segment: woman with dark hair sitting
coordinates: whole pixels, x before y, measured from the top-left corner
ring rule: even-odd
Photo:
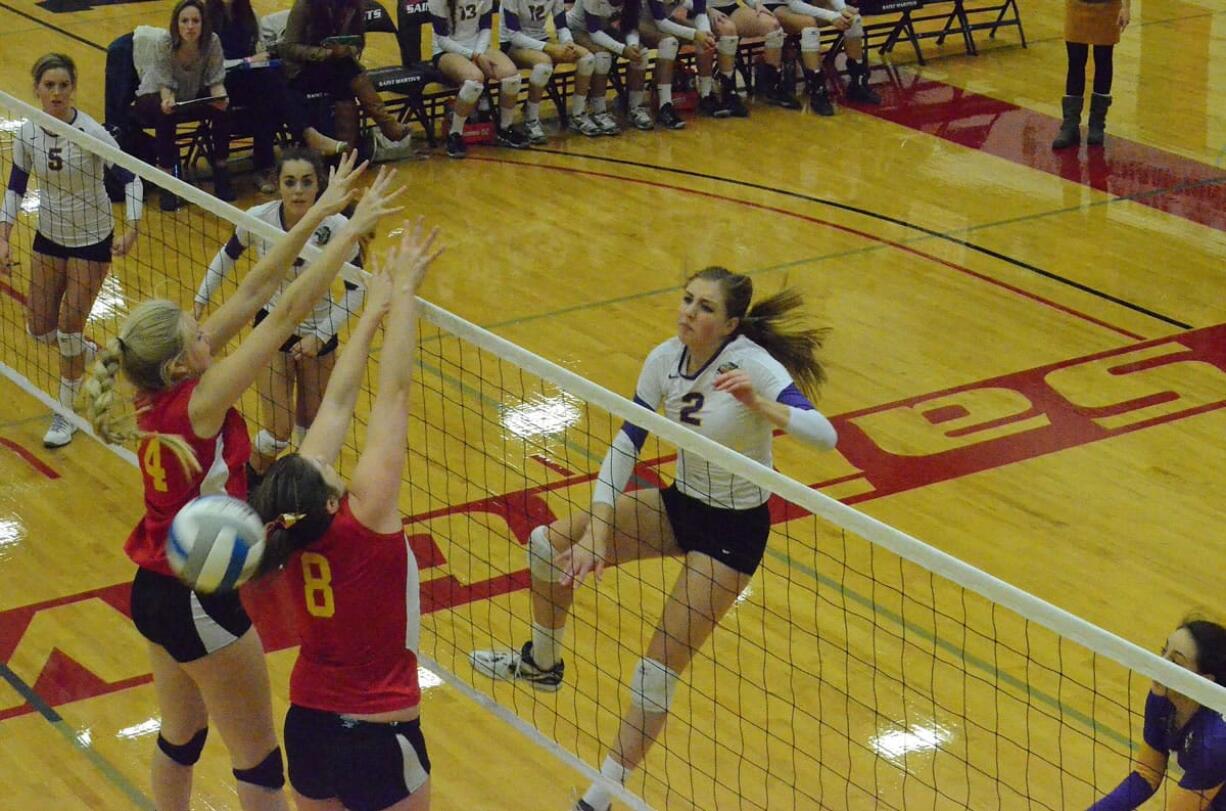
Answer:
[[[359,59],[364,42],[364,14],[360,0],[296,0],[290,12],[280,50],[291,88],[302,94],[326,92],[334,101],[335,137],[349,144],[356,143],[358,132],[357,102],[379,128],[384,137],[393,142],[400,141],[408,135],[408,128],[388,112]],[[350,38],[354,42],[338,42]]]
[[[266,66],[271,56],[260,47],[259,21],[251,6],[250,0],[206,0],[207,20],[220,40],[225,60],[244,60],[252,69],[228,70],[225,80],[226,90],[236,104],[248,110],[254,126],[254,166],[260,177],[260,192],[267,194],[277,191],[273,140],[283,123],[296,140],[322,155],[331,156],[345,150],[347,145],[326,136],[310,125],[303,105],[288,103],[288,91],[284,71]]]
[[[134,61],[140,78],[135,107],[142,124],[156,128],[157,165],[169,174],[179,175],[178,158],[175,142],[176,127],[180,121],[207,118],[211,124],[212,158],[214,193],[220,200],[231,201],[236,198],[230,187],[227,164],[230,137],[229,120],[225,113],[228,103],[222,47],[207,18],[202,0],[179,0],[172,11],[168,31],[157,33],[147,61],[138,56]],[[173,211],[179,207],[179,199],[163,189],[161,200],[162,211]],[[212,97],[215,101],[185,111],[180,105],[202,97]]]

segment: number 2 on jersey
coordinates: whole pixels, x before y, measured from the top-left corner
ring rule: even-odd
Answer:
[[[147,441],[141,460],[143,469],[150,479],[153,489],[157,492],[168,492],[166,471],[162,463],[162,444],[157,438],[152,438]]]
[[[680,421],[684,423],[697,426],[701,426],[701,419],[695,415],[702,410],[705,401],[704,394],[697,392],[690,392],[682,397],[682,402],[686,404],[680,411],[679,416]]]
[[[330,618],[335,614],[334,594],[331,585],[332,578],[329,561],[322,554],[307,552],[300,557],[303,571],[305,601],[308,613],[313,617]]]

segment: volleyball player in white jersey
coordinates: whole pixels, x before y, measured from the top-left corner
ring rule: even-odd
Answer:
[[[863,29],[858,9],[841,0],[819,0],[816,5],[800,0],[761,0],[773,12],[787,33],[799,35],[803,70],[811,109],[820,115],[829,116],[834,113],[820,68],[820,25],[829,24],[843,33],[848,69],[851,78],[846,97],[857,102],[876,105],[881,103],[881,98],[869,87],[869,69],[863,46]]]
[[[629,121],[639,130],[651,130],[655,125],[645,106],[645,72],[649,64],[649,50],[641,44],[637,29],[639,0],[576,0],[567,15],[568,25],[577,43],[592,51],[594,58],[594,73],[588,96],[589,115],[604,135],[620,135],[620,127],[607,109],[606,94],[608,75],[617,56],[628,61],[626,84],[629,96]]]
[[[497,678],[526,681],[541,690],[559,690],[564,673],[560,647],[574,591],[590,573],[598,580],[605,566],[664,556],[684,558],[684,567],[671,592],[645,654],[631,676],[630,705],[600,773],[621,785],[662,732],[676,685],[692,657],[750,581],[764,554],[769,534],[768,492],[683,450],[678,457],[676,482],[664,490],[644,489],[624,493],[647,433],[626,421],[606,455],[594,489],[591,517],[581,514],[533,529],[529,542],[533,619],[532,638],[518,651],[475,651],[469,656],[476,670]],[[773,432],[776,427],[817,448],[832,449],[837,441],[835,431],[792,380],[813,392],[825,376],[816,356],[822,332],[782,330],[802,301],[794,291],[783,291],[751,307],[752,280],[721,268],[708,268],[690,277],[678,316],[678,335],[653,349],[645,362],[636,388],[635,402],[653,411],[663,406],[666,416],[769,467]],[[611,795],[604,783],[595,783],[577,806],[585,811],[608,811]]]
[[[718,101],[713,92],[714,55],[718,49],[721,77],[725,70],[730,81],[738,43],[735,27],[725,18],[717,31],[712,31],[712,23],[706,12],[706,0],[693,0],[689,22],[681,22],[673,15],[686,4],[686,0],[646,0],[640,11],[639,33],[644,43],[657,49],[654,77],[656,83],[658,107],[656,122],[665,129],[682,129],[686,124],[677,116],[672,103],[672,82],[675,64],[681,43],[688,42],[695,47],[698,78],[699,109],[704,114],[719,117],[748,114],[736,93]]]
[[[799,109],[800,105],[789,88],[789,83],[781,82],[782,48],[787,37],[780,22],[768,8],[757,0],[743,0],[743,4],[732,0],[713,0],[708,12],[714,24],[724,17],[730,20],[739,38],[763,38],[763,57],[755,71],[754,92],[756,97],[765,99],[769,103],[789,109]]]
[[[517,66],[531,71],[523,125],[531,143],[540,145],[548,141],[539,118],[539,106],[547,84],[557,64],[576,63],[575,85],[569,113],[569,129],[590,137],[601,135],[601,130],[586,113],[586,102],[595,62],[594,56],[583,46],[576,44],[567,24],[566,12],[561,0],[504,0],[501,11],[500,38],[502,48]],[[545,23],[551,19],[554,23],[557,40],[552,42]]]
[[[492,19],[492,0],[429,0],[428,4],[433,24],[433,63],[448,79],[459,86],[446,145],[448,156],[461,159],[467,153],[462,136],[464,123],[483,91],[486,79],[497,80],[500,86],[500,109],[495,138],[500,145],[523,149],[529,145],[528,135],[513,124],[521,83],[519,70],[507,55],[498,49],[490,49]]]
[[[344,297],[338,302],[329,295],[322,298],[257,379],[261,427],[256,436],[250,471],[255,474],[252,487],[290,443],[291,431],[300,439],[315,417],[335,363],[339,332],[351,315],[360,311],[365,290],[346,280]],[[281,199],[251,207],[246,213],[288,232],[305,216],[322,191],[326,175],[320,155],[308,149],[294,148],[283,151],[276,172]],[[232,272],[245,249],[255,246],[257,258],[264,257],[273,245],[239,226],[210,264],[195,297],[195,318],[199,318],[227,275]],[[321,249],[348,221],[343,214],[334,214],[324,219],[307,242]],[[254,324],[258,325],[275,306],[282,293],[307,264],[302,257],[298,258],[271,299],[256,315]],[[344,260],[358,262],[359,249],[356,244]]]
[[[43,444],[52,448],[69,444],[77,428],[61,412],[70,413],[83,380],[88,346],[83,334],[85,323],[115,255],[124,256],[135,243],[142,207],[143,192],[141,178],[26,120],[12,141],[12,168],[0,211],[0,268],[7,266],[11,255],[10,237],[31,174],[38,176],[40,193],[38,225],[33,244],[27,311],[27,331],[38,343],[58,346],[60,381],[58,398],[62,411],[55,412]],[[119,148],[110,134],[88,115],[73,106],[78,73],[71,57],[51,52],[37,60],[32,69],[34,89],[45,113],[111,146]],[[117,240],[113,239],[114,223],[111,202],[103,185],[106,170],[125,184],[127,231]]]

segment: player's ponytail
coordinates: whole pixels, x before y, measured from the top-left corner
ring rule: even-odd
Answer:
[[[97,435],[107,443],[121,445],[147,438],[160,443],[170,450],[188,474],[200,472],[201,468],[190,446],[181,436],[142,431],[138,428],[136,411],[132,408],[130,399],[116,389],[120,371],[138,388],[147,391],[161,390],[170,387],[169,366],[183,350],[182,312],[174,303],[162,300],[150,300],[137,306],[124,323],[120,335],[98,354],[93,371],[86,380],[82,395],[86,405],[85,412]]]
[[[270,466],[258,488],[249,497],[249,502],[268,526],[263,557],[256,577],[280,570],[295,552],[312,544],[326,532],[334,517],[328,508],[328,501],[341,495],[328,486],[318,468],[295,452],[278,459]]]
[[[1197,645],[1197,663],[1196,670],[1203,675],[1213,678],[1219,685],[1226,686],[1226,627],[1210,620],[1187,618],[1180,627],[1187,629]]]
[[[752,305],[753,283],[750,277],[732,272],[722,267],[712,266],[695,273],[689,280],[702,279],[719,283],[724,293],[724,303],[727,316],[741,319],[735,333],[744,335],[761,346],[787,369],[801,389],[812,398],[826,378],[825,371],[817,355],[829,330],[807,326],[800,311],[803,305],[803,296],[793,288],[786,288]]]

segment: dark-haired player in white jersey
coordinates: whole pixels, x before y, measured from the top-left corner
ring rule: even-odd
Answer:
[[[590,517],[581,513],[532,530],[528,546],[532,586],[533,637],[518,650],[475,651],[469,656],[476,670],[496,678],[527,681],[539,690],[559,690],[564,673],[560,647],[574,591],[590,573],[599,579],[605,566],[658,557],[684,557],[684,567],[665,604],[660,621],[630,680],[630,704],[601,773],[605,778],[622,785],[663,730],[675,688],[685,668],[750,581],[765,552],[770,526],[768,492],[685,451],[679,452],[675,483],[662,490],[648,488],[624,493],[647,432],[626,421],[606,455],[595,486]],[[807,444],[826,450],[836,446],[835,430],[794,383],[813,392],[825,376],[815,354],[823,334],[820,330],[785,330],[801,296],[788,289],[751,306],[752,283],[749,277],[714,267],[696,273],[686,285],[678,317],[678,335],[653,349],[645,362],[636,387],[635,402],[651,411],[663,407],[666,416],[769,467],[773,431],[780,428]],[[611,794],[604,783],[595,783],[577,805],[584,811],[608,811]]]
[[[264,520],[272,523],[260,569],[265,573],[284,569],[302,642],[290,681],[290,702],[284,733],[291,785],[300,811],[423,811],[429,807],[429,761],[420,721],[420,690],[416,652],[420,633],[420,585],[415,557],[405,536],[399,504],[407,452],[410,391],[415,356],[417,311],[416,291],[433,257],[433,234],[426,238],[419,220],[381,265],[386,270],[372,276],[370,301],[341,356],[318,415],[299,451],[275,462],[251,500]],[[371,341],[387,315],[378,372],[378,387],[367,425],[367,440],[347,485],[332,466],[350,433],[354,407],[366,373]]]
[[[140,178],[30,121],[23,122],[12,143],[12,167],[0,214],[0,269],[11,260],[10,236],[31,174],[39,178],[39,221],[31,250],[32,263],[28,294],[27,331],[39,343],[58,346],[60,381],[58,398],[61,409],[54,414],[43,445],[54,448],[70,443],[76,428],[63,414],[71,413],[83,379],[89,348],[83,330],[95,299],[110,268],[113,255],[123,256],[134,246],[142,210],[143,187]],[[78,77],[75,65],[69,56],[52,52],[38,59],[31,70],[35,91],[45,113],[117,149],[113,137],[91,117],[72,106]],[[115,241],[112,207],[103,183],[106,171],[124,184],[128,230]]]
[[[575,43],[567,24],[566,12],[561,0],[505,0],[501,12],[500,38],[502,47],[516,65],[530,70],[528,97],[525,105],[524,126],[531,143],[542,144],[548,141],[539,118],[539,106],[547,84],[557,64],[575,63],[576,67],[575,84],[569,115],[569,129],[590,137],[602,135],[600,128],[586,113],[586,103],[596,58],[584,47]],[[557,42],[551,40],[545,23],[553,19]]]
[[[650,130],[655,125],[645,105],[645,73],[649,64],[649,49],[642,45],[637,31],[639,0],[576,0],[567,15],[568,26],[577,42],[594,54],[594,73],[588,97],[590,116],[600,129],[601,134],[611,136],[620,134],[620,127],[607,109],[606,95],[607,81],[617,56],[628,61],[626,84],[629,98],[628,114],[631,125],[641,130]]]
[[[339,302],[329,295],[320,300],[257,379],[260,407],[260,429],[256,435],[251,465],[254,482],[290,444],[291,430],[299,441],[313,420],[334,365],[339,332],[351,315],[360,310],[364,292],[358,285],[345,280],[343,297]],[[275,172],[281,199],[251,207],[246,213],[288,232],[305,216],[323,189],[326,177],[321,156],[311,150],[293,148],[283,151]],[[254,246],[258,257],[264,257],[273,245],[239,225],[226,245],[215,255],[195,296],[195,315],[198,319],[248,247]],[[324,219],[307,243],[321,249],[349,222],[343,214],[334,214]],[[256,315],[254,324],[258,325],[276,305],[279,298],[306,265],[305,259],[298,257],[275,294]],[[359,262],[360,249],[356,244],[345,258],[350,263]]]
[[[492,0],[429,0],[428,4],[433,26],[433,63],[448,79],[459,87],[446,144],[448,156],[462,159],[467,152],[462,135],[464,124],[484,89],[485,81],[490,79],[499,81],[499,117],[496,127],[496,139],[499,144],[514,148],[526,148],[529,144],[528,135],[514,121],[521,84],[519,70],[507,55],[498,49],[490,49],[493,11]]]

